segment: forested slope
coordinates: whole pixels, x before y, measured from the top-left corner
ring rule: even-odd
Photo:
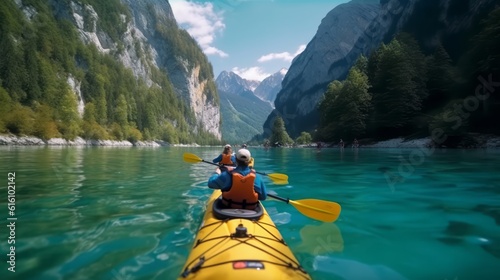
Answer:
[[[178,67],[195,68],[204,86],[203,91],[204,100],[214,105],[218,111],[218,96],[215,88],[211,66],[194,40],[184,31],[179,29],[172,19],[156,17],[153,32],[165,49],[166,57],[155,58],[148,42],[133,26],[132,16],[128,7],[118,0],[100,1],[95,0],[51,2],[47,1],[23,0],[21,8],[13,0],[6,0],[0,6],[0,133],[13,133],[19,135],[33,135],[46,139],[57,137],[72,139],[78,136],[93,139],[127,139],[133,141],[141,139],[161,139],[173,143],[218,143],[217,135],[207,131],[197,118],[189,103],[189,97],[184,96],[174,86],[171,75],[165,65],[174,63]],[[141,67],[142,76],[123,64],[123,57],[131,53]],[[82,33],[94,35],[101,45],[82,40]],[[151,14],[155,15],[153,7],[148,5]],[[179,65],[179,58],[187,65]],[[127,36],[133,39],[127,41]]]

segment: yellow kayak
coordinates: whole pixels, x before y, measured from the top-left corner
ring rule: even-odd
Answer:
[[[178,279],[234,279],[241,280],[250,279],[254,280],[279,279],[311,279],[310,275],[303,269],[289,248],[265,209],[261,203],[255,210],[229,209],[224,209],[220,199],[221,191],[216,189],[208,200],[207,208],[192,249]]]

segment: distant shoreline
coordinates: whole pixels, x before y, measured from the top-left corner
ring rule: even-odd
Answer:
[[[159,140],[151,141],[138,141],[134,143],[124,140],[98,140],[88,139],[88,140],[78,137],[73,140],[68,140],[61,138],[54,138],[47,140],[45,140],[32,136],[0,135],[0,146],[97,146],[120,147],[152,147],[175,146],[167,142]]]
[[[430,148],[438,148],[469,149],[496,148],[500,148],[500,136],[493,135],[479,134],[470,135],[474,140],[476,144],[475,145],[454,147],[438,146],[432,141],[431,137],[427,137],[414,139],[406,139],[402,137],[379,141],[363,141],[361,138],[359,141],[359,148]],[[322,143],[324,146],[320,148],[340,148],[338,144],[334,143]],[[354,148],[351,143],[345,143],[344,149],[349,149]],[[317,143],[313,143],[312,147],[317,147]]]
[[[134,143],[126,140],[88,140],[78,137],[74,140],[66,140],[62,138],[56,138],[45,140],[32,136],[19,136],[0,134],[0,146],[91,146],[95,147],[99,146],[108,147],[162,147],[166,146],[179,147],[199,147],[202,145],[196,144],[171,144],[162,140],[144,141],[138,141]],[[361,140],[358,148],[447,148],[449,147],[435,147],[430,137],[407,140],[401,137],[382,141],[376,141],[365,143]],[[459,147],[459,149],[499,148],[500,148],[500,136],[490,135],[475,135],[474,137],[477,141],[478,145],[469,147]],[[322,142],[322,148],[339,148],[338,144]],[[300,145],[295,147],[302,148],[317,148],[317,143],[312,143],[308,145]],[[349,149],[354,148],[350,143],[345,145],[344,149]]]

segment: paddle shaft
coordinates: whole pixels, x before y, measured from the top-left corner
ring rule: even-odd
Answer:
[[[274,195],[268,193],[267,196],[271,197],[278,200],[285,202],[288,204],[289,203],[289,199],[288,198],[284,198]]]

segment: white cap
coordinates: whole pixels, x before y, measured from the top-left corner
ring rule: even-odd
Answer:
[[[231,145],[230,144],[226,144],[224,148],[231,148]]]
[[[249,150],[245,149],[239,149],[237,153],[236,154],[236,158],[241,161],[247,163],[249,163],[251,158],[251,154]]]

